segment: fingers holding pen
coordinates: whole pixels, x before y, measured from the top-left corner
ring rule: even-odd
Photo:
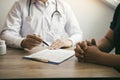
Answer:
[[[42,41],[43,41],[41,37],[34,35],[28,35],[21,43],[21,47],[30,49],[34,48],[34,47],[39,45],[39,43],[40,45]]]
[[[39,34],[38,36],[34,34],[35,35],[29,35],[26,37],[32,40],[37,43],[41,43],[43,41],[41,36]]]

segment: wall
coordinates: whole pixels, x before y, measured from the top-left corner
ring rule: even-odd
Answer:
[[[0,28],[2,26],[4,22],[7,15],[7,14],[11,8],[13,4],[16,0],[0,0]]]
[[[79,23],[84,33],[84,39],[90,39],[94,37],[94,38],[98,40],[100,38],[105,34],[106,30],[108,30],[111,20],[112,21],[114,10],[106,5],[100,0],[66,0],[72,7],[74,12],[75,12],[76,15],[78,20],[79,20]]]
[[[79,22],[80,26],[84,33],[84,39],[90,39],[94,37],[94,38],[98,40],[98,39],[102,37],[108,29],[113,16],[114,10],[110,8],[103,3],[102,4],[101,0],[64,0],[66,1],[70,4]],[[0,26],[2,26],[6,16],[10,8],[14,2],[16,0],[0,0]]]

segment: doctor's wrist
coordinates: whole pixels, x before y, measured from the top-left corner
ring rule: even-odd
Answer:
[[[65,47],[72,47],[73,43],[71,39],[70,41],[69,39],[65,41]]]

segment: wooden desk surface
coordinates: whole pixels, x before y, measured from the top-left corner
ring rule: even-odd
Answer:
[[[23,59],[22,57],[29,54],[34,52],[35,51],[37,50],[35,49],[32,51],[28,52],[23,50],[17,49],[8,48],[7,50],[7,54],[3,56],[0,56],[0,79],[3,78],[1,79],[21,78],[81,78],[85,77],[89,78],[88,77],[92,78],[101,77],[120,77],[120,73],[119,73],[115,70],[113,68],[99,65],[84,63],[82,63],[78,62],[76,58],[74,57],[73,57],[66,61],[58,65],[51,64],[39,62],[34,61],[30,60]]]

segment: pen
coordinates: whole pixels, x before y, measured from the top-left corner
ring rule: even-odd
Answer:
[[[49,44],[44,41],[41,41],[47,46],[49,46]],[[33,34],[36,36],[37,34]],[[39,36],[37,36],[37,37],[38,37]]]
[[[49,44],[44,41],[41,41],[47,46],[49,46]]]

